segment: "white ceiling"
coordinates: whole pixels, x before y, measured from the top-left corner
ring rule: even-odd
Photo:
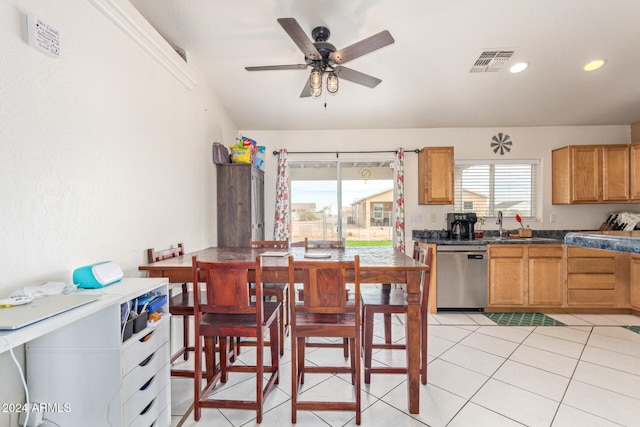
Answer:
[[[165,38],[186,50],[189,63],[201,70],[211,88],[241,130],[277,130],[545,126],[631,124],[640,118],[640,0],[248,0],[130,0],[133,4]],[[303,64],[305,57],[276,20],[284,17],[294,17],[309,35],[314,26],[325,25],[331,32],[330,42],[340,49],[386,29],[396,39],[394,44],[349,62],[345,66],[381,79],[382,83],[373,89],[342,80],[338,94],[317,99],[299,97],[310,71],[300,70],[248,72],[244,66]],[[495,73],[469,73],[474,62],[483,49],[516,49],[507,66],[519,61],[527,61],[531,65],[522,74],[512,74],[505,69]],[[602,69],[587,74],[581,67],[593,58],[604,58],[608,61]]]

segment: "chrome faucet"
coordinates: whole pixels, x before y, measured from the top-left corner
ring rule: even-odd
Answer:
[[[496,224],[500,225],[499,226],[499,237],[502,238],[503,236],[503,216],[502,211],[498,211],[497,220]]]

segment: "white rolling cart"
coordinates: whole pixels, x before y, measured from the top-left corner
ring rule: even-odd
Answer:
[[[124,278],[121,282],[98,289],[112,299],[112,303],[98,308],[94,313],[31,341],[26,344],[27,378],[31,401],[42,405],[45,410],[45,418],[65,427],[108,426],[150,426],[159,427],[170,426],[170,353],[169,342],[170,336],[168,303],[161,309],[164,313],[161,319],[153,325],[146,327],[122,342],[121,305],[149,293],[168,294],[168,284],[166,278]]]

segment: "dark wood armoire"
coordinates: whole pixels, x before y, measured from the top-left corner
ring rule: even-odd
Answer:
[[[249,247],[249,239],[258,240],[264,240],[264,172],[250,164],[231,163],[216,165],[217,173],[217,231],[219,247]]]

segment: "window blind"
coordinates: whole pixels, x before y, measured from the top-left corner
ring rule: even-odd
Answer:
[[[536,208],[537,193],[536,189],[537,185],[536,175],[540,160],[491,161],[457,160],[455,164],[454,173],[455,178],[454,193],[454,207],[456,212],[474,212],[479,216],[496,216],[498,211],[502,211],[504,216],[514,216],[518,214],[524,217],[535,217],[537,213]]]

